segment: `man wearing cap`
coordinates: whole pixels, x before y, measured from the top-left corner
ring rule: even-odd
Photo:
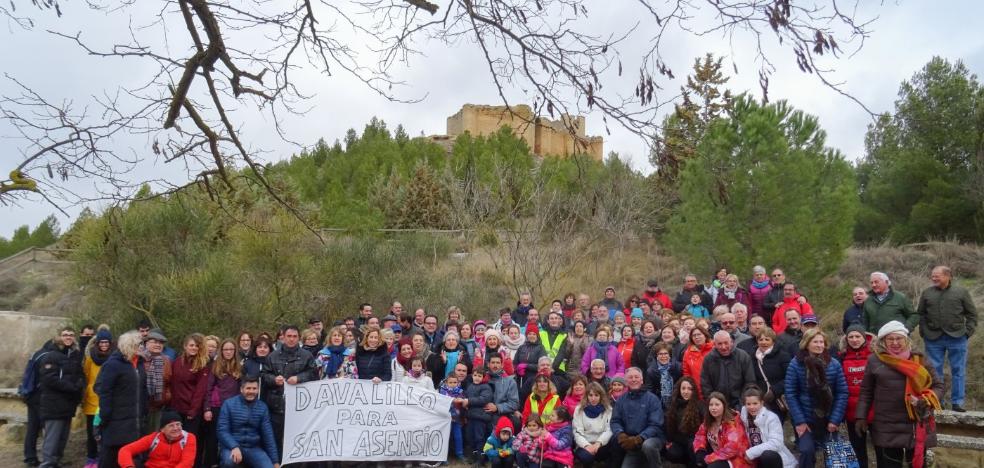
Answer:
[[[800,328],[803,333],[810,329],[819,327],[819,319],[814,313],[810,313],[802,316],[800,321],[801,323]],[[833,356],[839,354],[839,347],[835,341],[828,344],[828,353]]]
[[[146,468],[192,468],[195,461],[197,442],[194,434],[182,430],[181,416],[172,411],[166,411],[161,416],[159,430],[121,447],[116,461],[121,468],[135,468],[135,458],[145,454],[145,461],[140,465]]]
[[[676,296],[672,304],[673,310],[677,313],[683,312],[687,305],[691,303],[691,298],[694,293],[699,293],[702,305],[709,310],[713,310],[713,301],[709,293],[708,294],[703,285],[699,284],[697,276],[693,274],[686,274],[683,288]]]
[[[390,314],[383,317],[382,322],[381,328],[392,328],[392,325],[397,324],[398,320],[397,316]]]
[[[148,394],[148,412],[145,433],[151,433],[156,428],[160,427],[161,410],[171,402],[170,384],[172,367],[172,361],[163,352],[167,339],[159,329],[152,329],[145,338],[144,345],[145,368],[147,377],[146,385]]]
[[[269,412],[265,403],[259,400],[259,381],[255,378],[245,377],[240,384],[240,394],[228,399],[223,403],[220,411],[217,432],[221,453],[219,458],[224,468],[245,464],[253,468],[266,468],[278,466],[279,457]]]
[[[313,316],[309,318],[308,324],[308,328],[318,333],[319,339],[319,343],[324,343],[327,336],[327,331],[324,327],[321,317]]]
[[[650,279],[647,283],[646,289],[642,294],[642,298],[647,300],[651,304],[655,301],[660,302],[664,309],[670,309],[672,306],[672,302],[669,296],[659,288],[657,279]]]
[[[917,310],[920,317],[921,334],[924,339],[926,351],[938,375],[943,376],[944,358],[948,357],[952,375],[951,402],[953,411],[960,412],[967,411],[962,407],[965,396],[965,378],[967,354],[967,344],[977,327],[977,312],[976,307],[968,291],[964,288],[952,282],[952,273],[949,267],[938,266],[932,270],[931,279],[933,285],[922,292]]]
[[[601,306],[608,310],[609,314],[609,320],[613,320],[614,314],[615,312],[622,313],[624,306],[615,298],[616,292],[614,286],[608,286],[604,292],[604,299],[599,302]]]
[[[871,289],[863,306],[862,320],[869,333],[876,333],[885,324],[893,320],[899,321],[909,330],[914,330],[919,322],[920,316],[913,308],[911,303],[907,297],[901,293],[894,290],[891,286],[891,281],[885,272],[874,272],[869,276]]]

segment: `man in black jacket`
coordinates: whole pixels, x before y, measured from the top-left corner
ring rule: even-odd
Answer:
[[[678,313],[682,312],[690,302],[693,294],[698,293],[701,298],[701,304],[709,311],[713,309],[713,301],[709,293],[708,294],[703,285],[699,284],[697,276],[692,274],[685,275],[685,280],[683,288],[673,300],[673,310]]]
[[[42,357],[38,363],[41,396],[40,413],[44,426],[44,440],[42,448],[43,458],[42,467],[58,467],[69,437],[72,419],[81,400],[85,382],[82,366],[82,356],[76,344],[76,335],[72,328],[67,327],[62,329],[54,340],[55,346],[53,350]]]
[[[24,463],[29,466],[38,466],[40,463],[37,452],[37,441],[41,433],[42,423],[40,412],[41,391],[39,377],[29,380],[25,378],[18,390],[19,395],[23,398],[27,407],[27,423],[24,444]],[[58,340],[47,340],[39,350],[34,353],[28,363],[28,367],[25,371],[35,376],[39,375],[38,363],[45,355],[58,347],[55,341],[60,341],[60,337]]]
[[[294,385],[318,379],[318,366],[312,355],[308,351],[301,348],[299,344],[300,339],[299,330],[296,326],[290,325],[285,328],[284,335],[284,342],[280,349],[269,354],[269,366],[261,373],[262,387],[265,392],[264,397],[269,408],[279,455],[283,453],[283,438],[285,418],[284,384]]]
[[[700,379],[702,394],[707,395],[713,392],[720,392],[728,398],[729,406],[733,408],[740,408],[740,396],[747,385],[756,383],[751,356],[739,349],[735,349],[732,338],[727,331],[721,330],[714,334],[714,349],[705,357],[702,367]]]

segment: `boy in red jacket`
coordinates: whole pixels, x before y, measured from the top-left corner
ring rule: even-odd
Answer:
[[[161,414],[160,428],[159,432],[152,433],[124,446],[120,449],[117,462],[121,468],[135,468],[134,456],[147,452],[147,461],[142,465],[146,468],[192,468],[195,462],[196,450],[196,440],[195,435],[182,430],[181,417],[176,413],[168,411]]]

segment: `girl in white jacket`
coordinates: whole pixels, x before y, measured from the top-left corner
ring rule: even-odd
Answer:
[[[584,466],[591,466],[594,462],[603,461],[609,457],[609,442],[613,435],[610,425],[613,410],[607,393],[601,385],[596,382],[590,382],[587,387],[584,396],[575,409],[572,423],[574,435],[575,448],[574,455]]]
[[[777,415],[769,410],[764,406],[763,395],[760,389],[753,387],[745,391],[743,395],[744,406],[741,408],[740,417],[749,439],[749,448],[746,452],[746,458],[757,462],[757,468],[792,468],[797,466],[797,460],[785,445],[782,424]]]
[[[424,366],[423,359],[419,357],[415,357],[411,359],[411,368],[404,374],[402,382],[407,384],[434,391],[434,385],[430,374],[424,371]]]

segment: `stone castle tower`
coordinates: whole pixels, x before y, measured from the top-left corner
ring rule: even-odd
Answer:
[[[456,137],[467,131],[474,135],[486,135],[496,132],[504,125],[508,126],[528,144],[534,154],[541,156],[549,156],[564,157],[576,154],[587,154],[599,162],[603,157],[603,138],[598,136],[585,136],[585,118],[581,116],[562,115],[559,120],[551,120],[541,117],[536,117],[528,105],[512,106],[512,110],[504,106],[496,106],[465,104],[457,113],[447,118],[447,135],[431,137],[436,141],[444,140],[450,143]]]

